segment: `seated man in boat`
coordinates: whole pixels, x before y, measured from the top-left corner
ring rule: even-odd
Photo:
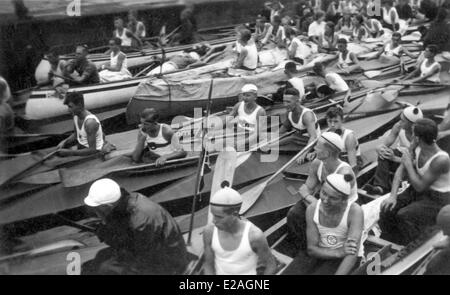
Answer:
[[[407,244],[418,238],[426,227],[434,225],[439,211],[445,206],[450,204],[450,158],[448,153],[440,149],[436,142],[438,131],[436,123],[430,119],[421,119],[415,122],[413,129],[413,141],[409,150],[404,150],[402,155],[401,164],[397,170],[393,180],[391,194],[382,204],[379,224],[387,240],[403,245]],[[398,196],[398,190],[405,175],[409,179],[410,187]]]
[[[276,273],[276,262],[271,252],[263,232],[249,221],[240,219],[239,213],[243,200],[240,194],[231,188],[225,187],[216,192],[210,199],[210,206],[213,219],[213,223],[206,226],[203,233],[204,255],[205,260],[204,265],[205,275],[256,275],[260,264],[264,265],[264,275],[270,275]]]
[[[380,21],[375,18],[371,18],[366,14],[362,14],[362,15],[364,19],[364,27],[366,30],[369,36],[373,38],[377,38],[383,35],[384,34],[384,30]]]
[[[116,18],[114,21],[114,25],[115,29],[113,32],[113,37],[121,38],[122,42],[121,46],[124,51],[130,51],[132,47],[132,45],[133,39],[137,44],[139,49],[140,48],[142,47],[142,42],[139,37],[138,37],[128,29],[124,27],[124,22],[122,18]]]
[[[337,42],[338,53],[336,55],[334,59],[335,61],[337,58],[337,67],[345,73],[349,74],[355,72],[360,71],[361,69],[358,59],[354,53],[349,51],[347,47],[347,40],[343,38],[340,38]]]
[[[282,20],[280,16],[276,15],[272,19],[269,27],[267,32],[264,37],[261,41],[261,46],[263,46],[269,43],[270,42],[272,42],[278,45],[283,43],[284,42],[286,37],[285,34],[285,29],[283,25],[282,24]]]
[[[318,52],[323,53],[329,53],[337,50],[336,45],[337,47],[337,42],[339,37],[337,32],[335,32],[335,24],[332,22],[328,21],[327,23],[326,21],[325,29],[322,35],[319,35],[318,40]]]
[[[76,46],[75,59],[70,60],[65,66],[64,69],[64,75],[65,79],[69,84],[76,85],[84,85],[95,84],[100,82],[98,71],[96,65],[87,58],[88,52],[87,46],[83,45]],[[78,76],[70,75],[77,71]]]
[[[352,19],[353,24],[353,28],[352,35],[350,39],[355,42],[359,42],[363,41],[369,37],[369,35],[364,25],[364,19],[362,15],[355,15]]]
[[[186,8],[181,11],[180,16],[180,30],[174,34],[172,39],[170,42],[171,45],[179,44],[183,45],[190,44],[197,42],[199,38],[197,35],[197,22],[194,13],[194,5],[187,5]]]
[[[378,50],[377,54],[371,57],[365,59],[368,60],[377,59],[381,57],[385,57],[389,58],[391,57],[395,57],[399,59],[404,54],[414,59],[417,58],[417,55],[409,52],[409,51],[400,44],[401,40],[401,34],[397,32],[394,32],[391,37],[391,41],[379,50]]]
[[[138,20],[138,12],[135,10],[130,10],[128,13],[128,22],[127,26],[128,30],[132,32],[135,36],[141,40],[146,37],[146,29],[145,25],[143,21]],[[138,46],[133,46],[136,47]]]
[[[325,21],[325,14],[323,11],[319,11],[315,13],[315,21],[309,25],[308,31],[308,35],[309,39],[317,44],[319,44],[319,36],[323,35],[325,31],[326,22]]]
[[[344,144],[342,152],[340,158],[344,161],[350,164],[355,174],[357,173],[363,164],[358,140],[356,136],[352,130],[348,129],[343,126],[344,113],[342,107],[332,107],[327,111],[326,116],[327,123],[328,127],[328,131],[334,132],[339,135],[340,135]]]
[[[312,142],[320,135],[320,128],[317,117],[312,110],[301,105],[301,100],[298,89],[293,88],[289,88],[284,91],[283,102],[287,111],[287,119],[280,128],[280,135],[281,135],[293,129],[296,131],[292,136],[279,141],[278,145],[282,146],[291,143],[298,145],[299,147]],[[302,157],[298,160],[301,162],[306,158]]]
[[[382,195],[390,191],[393,178],[393,175],[398,168],[401,162],[402,150],[409,148],[413,139],[413,124],[423,117],[422,111],[417,107],[412,106],[404,109],[400,117],[400,121],[393,126],[388,135],[380,146],[377,147],[378,159],[378,165],[374,176],[374,180],[372,184],[367,184],[364,188],[369,194],[378,195]]]
[[[242,87],[240,97],[242,100],[235,105],[230,113],[227,117],[228,121],[225,123],[228,125],[236,125],[238,131],[246,131],[255,136],[259,133],[265,131],[265,120],[266,112],[264,108],[258,105],[256,101],[257,97],[257,93],[258,89],[256,85],[252,84],[247,84]]]
[[[141,275],[145,274],[158,275],[178,275],[184,272],[188,263],[188,254],[184,240],[177,223],[174,219],[165,209],[142,194],[129,192],[119,186],[115,181],[106,178],[98,180],[91,185],[88,195],[83,201],[102,221],[96,231],[97,237],[109,247],[99,251],[94,259],[82,264],[82,275]]]
[[[444,234],[445,238],[432,246],[437,251],[439,251],[431,260],[428,264],[424,275],[450,275],[450,204],[441,209],[437,217],[437,224]]]
[[[350,201],[352,193],[352,188],[351,181],[354,181],[353,176],[349,174],[329,174],[320,189],[320,199],[309,205],[306,211],[306,221],[307,247],[306,251],[300,251],[288,267],[283,274],[300,275],[348,275],[358,264],[358,260],[365,255],[360,243],[364,227],[364,216],[362,208],[354,202]]]
[[[342,34],[346,35],[351,36],[353,32],[353,25],[351,13],[348,9],[346,9],[342,12],[342,16],[339,20],[336,26],[336,31],[341,33]]]
[[[127,55],[120,50],[122,40],[116,36],[109,41],[110,53],[111,51],[110,58],[110,62],[101,66],[101,70],[99,74],[101,82],[117,81],[131,78],[132,76],[127,67]]]
[[[384,27],[394,32],[398,31],[400,27],[399,20],[399,16],[397,11],[395,7],[393,6],[394,2],[393,0],[383,0],[382,5],[383,26]]]
[[[413,83],[423,82],[428,83],[440,83],[440,78],[441,66],[439,62],[435,61],[435,57],[438,52],[437,46],[433,45],[428,45],[424,52],[424,59],[421,63],[419,67],[401,79],[404,80],[408,80],[404,82]]]
[[[57,147],[59,157],[75,156],[86,156],[102,152],[104,145],[104,136],[101,124],[98,118],[86,109],[85,106],[83,94],[78,92],[71,92],[67,93],[64,101],[73,117],[75,131],[67,138],[59,143]],[[77,144],[77,149],[69,149],[69,148]]]
[[[290,43],[288,47],[288,57],[292,60],[303,65],[306,59],[312,54],[312,50],[306,43],[302,42],[300,37],[296,35],[295,31],[291,28],[287,28],[286,31],[286,39],[291,42]]]
[[[313,71],[319,76],[325,79],[325,81],[329,88],[334,92],[350,92],[350,88],[349,87],[342,77],[338,74],[337,73],[325,70],[325,68],[323,64],[319,62],[316,62],[313,67]],[[317,90],[317,94],[321,97],[320,93],[322,92]]]
[[[66,61],[60,59],[56,49],[52,49],[47,52],[45,56],[48,61],[50,65],[50,68],[48,74],[48,78],[46,81],[38,82],[37,85],[40,86],[53,85],[51,86],[56,87],[64,83],[64,70],[66,63]]]
[[[239,30],[236,51],[238,55],[236,60],[233,66],[234,68],[249,71],[253,71],[257,68],[258,62],[258,52],[257,47],[255,43],[252,39],[250,30],[246,29]]]
[[[179,138],[174,132],[169,125],[157,123],[159,116],[157,112],[154,108],[147,108],[142,111],[141,116],[141,128],[138,133],[137,143],[132,155],[132,159],[136,162],[141,162],[144,156],[146,160],[155,161],[155,166],[162,166],[169,160],[184,158],[187,154],[179,142]]]
[[[258,15],[256,19],[255,28],[254,39],[257,44],[261,44],[260,43],[266,36],[268,32],[271,25],[264,16],[260,15]]]
[[[310,165],[309,170],[308,177],[305,183],[300,187],[299,192],[301,198],[289,211],[287,215],[287,223],[289,235],[293,240],[298,250],[306,250],[306,223],[305,214],[307,207],[311,204],[316,202],[317,198],[315,196],[322,186],[327,176],[334,173],[343,174],[350,174],[354,177],[351,182],[351,193],[348,199],[350,203],[355,202],[358,198],[356,180],[351,166],[339,158],[340,154],[344,148],[344,144],[341,137],[337,134],[333,132],[323,132],[320,137],[314,149],[316,157]]]

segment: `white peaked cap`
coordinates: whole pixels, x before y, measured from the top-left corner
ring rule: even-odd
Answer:
[[[243,86],[241,90],[241,93],[255,92],[255,94],[258,90],[257,86],[253,84],[247,84]]]
[[[323,133],[322,132],[321,136],[326,142],[335,147],[340,151],[342,151],[344,148],[344,143],[342,139],[339,135],[334,132],[330,132],[328,131]]]
[[[352,180],[352,176],[350,174],[346,175],[338,174],[334,173],[336,174],[331,174],[326,178],[326,182],[336,191],[344,195],[349,196],[351,192],[351,185],[350,181]]]
[[[91,207],[97,207],[97,206],[109,204],[117,202],[121,196],[121,190],[119,185],[114,181],[110,179],[104,178],[106,179],[101,179],[94,182],[90,187],[88,196],[84,200],[85,204]]]
[[[228,187],[226,187],[219,190],[211,197],[210,201],[210,205],[217,206],[229,207],[233,207],[238,206],[242,204],[243,200],[240,194],[240,193],[233,189]]]
[[[423,118],[423,114],[421,110],[417,107],[413,106],[409,106],[411,107],[408,107],[403,110],[403,114],[406,119],[411,122],[414,123],[418,120]]]

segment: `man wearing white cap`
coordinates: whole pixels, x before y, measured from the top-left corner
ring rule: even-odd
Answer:
[[[265,120],[263,118],[266,114],[265,110],[260,106],[256,103],[258,89],[256,85],[252,84],[247,84],[242,87],[240,97],[241,101],[236,104],[233,108],[229,116],[235,117],[226,124],[236,124],[239,130],[246,130],[252,133],[257,134],[260,130],[264,131]],[[260,120],[261,117],[263,120]]]
[[[416,121],[413,128],[413,139],[410,149],[403,152],[401,163],[394,176],[390,197],[382,203],[379,223],[383,232],[389,240],[404,245],[418,238],[426,227],[434,225],[439,211],[445,206],[450,204],[450,158],[448,153],[440,149],[436,142],[438,131],[436,123],[430,119],[421,119]],[[397,195],[402,180],[405,173],[410,184],[409,188],[401,194]]]
[[[287,216],[287,223],[290,237],[294,239],[294,242],[299,249],[304,250],[306,246],[306,226],[305,213],[308,205],[316,202],[317,198],[315,196],[322,186],[327,176],[334,173],[343,174],[349,174],[352,176],[351,185],[352,190],[348,200],[350,203],[354,202],[358,199],[357,190],[357,186],[353,170],[350,165],[339,158],[341,152],[344,146],[342,139],[339,135],[333,132],[323,132],[320,137],[314,149],[316,157],[311,164],[309,170],[309,175],[305,183],[300,187],[299,192],[301,196],[301,200],[290,209]]]
[[[205,261],[204,267],[206,275],[256,275],[258,266],[262,263],[265,267],[264,274],[274,274],[276,270],[276,263],[263,232],[249,221],[240,219],[239,212],[243,201],[241,195],[236,191],[230,188],[226,187],[216,192],[210,199],[210,206],[213,217],[213,224],[206,226],[203,234]]]
[[[187,265],[187,252],[185,243],[177,223],[166,210],[141,194],[128,192],[111,179],[100,179],[93,183],[84,202],[98,215],[102,222],[97,231],[97,235],[101,241],[107,244],[109,248],[100,251],[95,258],[82,266],[82,274],[182,274]]]
[[[307,247],[306,251],[300,251],[294,260],[285,271],[284,274],[307,275],[305,274],[328,275],[332,274],[341,275],[349,274],[357,263],[359,258],[363,256],[363,249],[359,248],[364,225],[364,215],[360,206],[353,202],[348,201],[352,191],[352,184],[353,176],[349,174],[344,175],[338,174],[330,174],[326,179],[320,190],[320,199],[316,202],[308,206],[306,213],[307,235]]]
[[[423,118],[422,111],[417,107],[411,106],[404,109],[404,110],[400,117],[400,121],[396,123],[390,131],[388,136],[384,140],[383,144],[377,147],[378,157],[378,165],[375,174],[373,184],[368,184],[363,188],[370,194],[381,195],[390,192],[393,175],[401,162],[402,150],[410,147],[413,136],[412,128],[414,123],[418,120]]]

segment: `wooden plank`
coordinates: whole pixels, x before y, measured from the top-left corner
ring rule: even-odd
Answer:
[[[371,235],[369,235],[366,241],[370,243],[374,244],[381,247],[388,246],[388,245],[393,249],[391,250],[399,251],[403,249],[405,247],[385,240],[375,236]]]

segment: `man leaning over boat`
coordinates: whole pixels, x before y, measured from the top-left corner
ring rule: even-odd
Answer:
[[[134,162],[149,161],[155,161],[155,166],[162,166],[169,160],[181,158],[185,157],[187,153],[183,149],[177,136],[169,125],[158,123],[159,116],[157,111],[153,108],[148,108],[143,110],[140,116],[141,118],[141,127],[138,133],[137,144],[132,154],[132,158]]]

